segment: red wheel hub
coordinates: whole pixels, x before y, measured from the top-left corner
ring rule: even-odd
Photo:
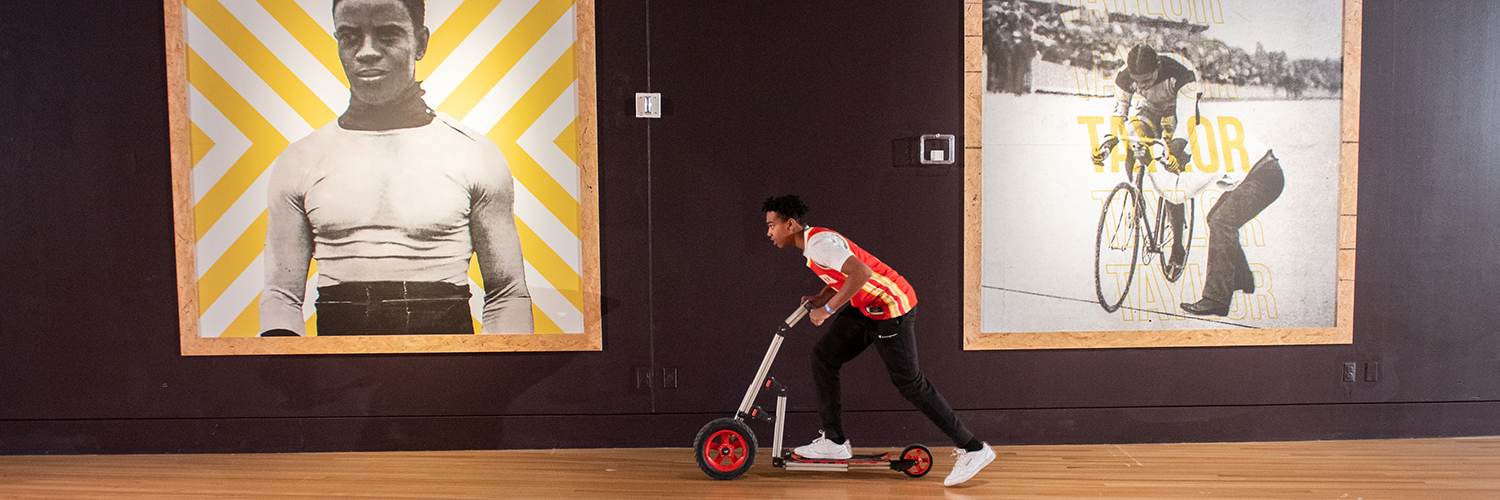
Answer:
[[[741,434],[733,430],[726,430],[715,431],[708,439],[703,451],[705,462],[716,470],[727,472],[735,470],[742,466],[747,459],[748,454],[745,440]]]
[[[913,449],[904,454],[902,459],[913,460],[917,463],[906,470],[913,475],[920,475],[926,472],[932,466],[931,455],[920,449]]]

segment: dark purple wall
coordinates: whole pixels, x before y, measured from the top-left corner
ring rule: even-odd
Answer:
[[[733,411],[779,320],[818,282],[791,251],[775,249],[764,236],[759,202],[768,195],[798,192],[813,206],[810,221],[837,228],[908,276],[922,295],[919,335],[924,370],[977,433],[994,444],[1376,438],[1500,434],[1500,312],[1488,302],[1499,290],[1500,172],[1493,170],[1500,108],[1500,7],[1484,1],[1365,2],[1358,275],[1353,346],[963,352],[961,345],[962,169],[892,167],[892,141],[927,133],[963,134],[961,2],[707,2],[683,0],[599,0],[597,18],[605,348],[603,352],[429,355],[181,357],[178,353],[161,11],[153,2],[59,0],[0,4],[0,362],[0,454],[397,450],[480,448],[687,446],[702,423]],[[862,445],[945,444],[942,436],[894,392],[873,354],[847,366],[848,430]],[[803,326],[788,340],[775,372],[792,393],[791,439],[803,440],[816,430],[806,357],[816,331]],[[631,117],[630,98],[647,90],[666,95],[668,116],[654,121]],[[636,368],[677,370],[677,388],[636,388]],[[1345,361],[1380,363],[1380,382],[1340,382]]]

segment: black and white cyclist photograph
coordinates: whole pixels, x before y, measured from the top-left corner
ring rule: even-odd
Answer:
[[[980,332],[1107,332],[1324,328],[1335,327],[1338,305],[1341,110],[1344,101],[1342,0],[1156,0],[1139,2],[986,0],[983,4],[982,135],[979,316]]]

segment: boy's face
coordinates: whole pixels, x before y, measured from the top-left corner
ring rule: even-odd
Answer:
[[[775,211],[768,211],[766,214],[766,221],[768,228],[767,235],[778,248],[782,248],[795,245],[795,236],[798,232],[796,226],[795,220],[783,219]]]

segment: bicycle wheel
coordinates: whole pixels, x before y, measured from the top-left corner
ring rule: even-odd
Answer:
[[[1188,262],[1188,259],[1191,255],[1191,251],[1195,225],[1195,201],[1192,197],[1186,201],[1185,214],[1185,238],[1182,240],[1184,248],[1184,263]]]
[[[1107,313],[1117,310],[1127,295],[1135,272],[1140,251],[1140,202],[1137,193],[1129,183],[1119,183],[1104,201],[1096,233],[1096,251],[1095,282],[1098,301]]]

